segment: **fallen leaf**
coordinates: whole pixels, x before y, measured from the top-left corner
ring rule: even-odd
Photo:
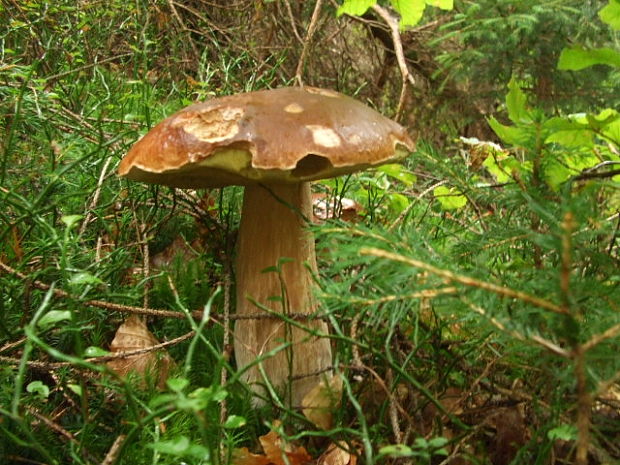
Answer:
[[[144,386],[144,379],[147,374],[154,376],[157,381],[157,387],[163,389],[173,362],[171,358],[164,349],[111,360],[106,364],[110,369],[121,377],[125,377],[133,372],[140,376]],[[159,344],[159,342],[148,329],[145,322],[138,315],[132,315],[119,327],[110,346],[111,354],[149,348]]]
[[[311,389],[304,397],[302,401],[302,411],[305,416],[320,429],[326,430],[331,429],[333,422],[333,417],[332,413],[339,404],[342,393],[342,378],[338,375],[334,375],[328,380],[324,378]]]
[[[313,461],[312,458],[303,447],[294,447],[282,439],[276,431],[272,431],[258,439],[264,451],[264,455],[250,453],[247,448],[237,449],[233,454],[233,465],[304,465]],[[278,427],[280,422],[274,422],[274,427]]]
[[[357,456],[346,451],[349,447],[344,442],[339,442],[337,443],[331,443],[323,454],[319,458],[316,465],[356,465],[357,460]]]
[[[268,458],[264,455],[257,454],[251,453],[248,448],[243,448],[237,449],[233,452],[233,456],[232,460],[233,464],[238,465],[268,465],[270,462]]]

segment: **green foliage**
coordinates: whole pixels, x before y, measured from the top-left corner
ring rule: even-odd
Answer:
[[[400,14],[400,25],[402,29],[414,26],[420,22],[427,5],[437,7],[443,10],[451,10],[453,7],[453,0],[390,0],[390,5]],[[356,16],[362,16],[370,8],[379,2],[376,0],[345,0],[337,11],[338,15],[346,14]]]
[[[602,21],[609,25],[616,30],[620,30],[620,2],[617,0],[609,0],[609,3],[603,8],[599,11],[599,16]]]
[[[576,71],[599,64],[620,67],[620,54],[617,50],[609,48],[587,49],[580,47],[576,47],[568,49],[564,49],[559,58],[558,68],[561,70],[571,70]]]
[[[439,437],[428,440],[421,438],[416,438],[413,447],[404,446],[402,445],[386,446],[380,449],[380,455],[384,455],[395,458],[407,457],[412,458],[417,458],[422,463],[431,463],[432,456],[449,456],[448,452],[444,447],[448,442],[447,438]]]
[[[619,83],[617,74],[604,67],[595,67],[588,76],[565,73],[563,69],[573,69],[584,60],[583,51],[600,49],[597,59],[590,55],[590,63],[617,63],[617,35],[598,19],[598,11],[603,1],[585,2],[578,0],[558,2],[554,0],[529,0],[517,2],[506,0],[478,0],[471,2],[457,2],[451,21],[442,26],[444,46],[438,57],[443,71],[440,75],[445,85],[455,81],[467,85],[471,100],[486,100],[490,106],[502,96],[501,86],[512,78],[528,81],[527,93],[543,108],[550,113],[560,110],[570,113],[598,108],[602,106],[617,107],[619,103],[617,90]],[[563,52],[568,43],[585,44]],[[609,4],[609,13],[604,13],[602,19],[612,15],[614,2]],[[563,66],[557,69],[558,58]]]
[[[324,443],[341,441],[371,464],[400,457],[432,464],[455,450],[467,450],[472,462],[488,463],[498,419],[516,401],[525,405],[529,442],[523,441],[514,463],[544,463],[560,453],[558,443],[579,439],[578,401],[601,399],[592,411],[591,445],[614,463],[620,432],[604,388],[617,384],[620,286],[618,237],[620,125],[617,58],[618,1],[461,1],[435,0],[379,3],[399,11],[403,28],[440,12],[441,33],[429,39],[443,69],[433,71],[415,99],[438,92],[452,78],[466,94],[463,107],[483,106],[498,143],[430,144],[422,136],[415,153],[402,165],[388,165],[352,177],[331,179],[314,186],[334,204],[348,196],[361,205],[353,224],[335,219],[316,226],[320,262],[317,298],[333,329],[334,364],[345,379],[340,407],[333,407],[334,425],[330,431],[318,431],[297,411],[254,407],[224,344],[223,309],[230,304],[230,281],[241,189],[191,193],[121,181],[113,170],[130,145],[163,117],[199,98],[287,84],[286,66],[297,66],[295,53],[239,46],[233,27],[218,30],[216,20],[235,14],[257,25],[256,43],[269,35],[263,1],[193,13],[174,3],[187,24],[180,26],[166,2],[78,2],[63,0],[55,2],[19,1],[0,6],[0,261],[14,270],[0,273],[0,457],[32,463],[102,463],[119,436],[118,464],[230,463],[234,448],[253,446],[275,416],[284,420],[281,435],[309,446],[313,458],[324,452]],[[149,317],[148,326],[160,342],[191,334],[167,349],[176,364],[161,391],[152,379],[143,385],[113,375],[101,360],[125,314],[99,303],[172,310],[179,318]],[[180,237],[184,252],[162,265],[144,269],[146,260],[167,251]],[[343,1],[339,14],[361,15],[376,1]],[[325,82],[352,87],[346,71],[325,76]],[[465,414],[446,408],[448,393],[455,393]],[[408,51],[409,65],[423,62],[415,41]],[[326,30],[320,42],[333,34],[330,15],[319,22]],[[447,120],[437,118],[424,123],[450,131]],[[199,322],[190,316],[194,310],[205,310]]]

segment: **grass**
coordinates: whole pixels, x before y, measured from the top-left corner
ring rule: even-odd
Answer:
[[[159,4],[114,2],[104,10],[95,2],[20,3],[17,9],[2,8],[0,83],[0,262],[0,455],[10,463],[229,463],[236,448],[257,450],[258,438],[272,429],[317,457],[338,440],[364,462],[459,463],[573,463],[584,449],[591,464],[619,461],[618,334],[618,183],[614,178],[571,179],[552,187],[526,169],[530,161],[544,155],[543,165],[566,154],[566,147],[549,145],[541,156],[535,143],[506,147],[516,166],[509,180],[499,182],[492,169],[465,162],[477,155],[469,147],[450,144],[439,149],[421,141],[404,168],[390,168],[315,185],[333,201],[349,196],[362,207],[350,222],[334,220],[315,225],[321,270],[317,282],[321,306],[331,326],[335,366],[343,378],[343,394],[331,430],[320,430],[299,412],[274,405],[254,409],[226,342],[226,311],[234,312],[232,262],[242,189],[185,192],[119,180],[114,169],[131,144],[159,120],[198,98],[287,84],[287,51],[277,50],[261,61],[217,39],[217,31],[204,29],[208,47],[185,30],[171,37]],[[118,327],[132,311],[145,313],[150,331],[159,342],[185,338],[165,348],[174,362],[168,387],[159,391],[157,371],[144,382],[115,376],[97,356],[108,349]],[[618,142],[598,140],[595,149],[606,156]],[[519,128],[527,135],[539,129],[533,124]],[[450,188],[448,196],[438,195],[440,185]],[[196,57],[192,44],[205,46]],[[466,201],[456,209],[449,199]],[[214,319],[191,317],[197,311]]]

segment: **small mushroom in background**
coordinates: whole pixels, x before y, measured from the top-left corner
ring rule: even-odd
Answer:
[[[321,223],[331,219],[340,219],[346,222],[355,222],[362,219],[363,206],[354,200],[346,197],[336,197],[327,193],[312,193],[313,203],[313,214],[315,223]]]
[[[329,334],[327,324],[316,317],[317,304],[313,294],[313,275],[317,270],[314,239],[305,227],[311,221],[313,213],[310,181],[350,173],[404,158],[415,145],[402,127],[356,100],[333,91],[309,87],[260,91],[228,96],[189,106],[161,122],[132,147],[120,164],[119,174],[133,180],[184,188],[208,188],[242,184],[245,189],[236,256],[237,315],[265,314],[265,307],[275,313],[308,314],[307,319],[298,319],[299,327],[278,319],[241,319],[236,322],[234,332],[235,357],[239,368],[247,367],[243,377],[257,393],[267,394],[262,388],[268,380],[275,388],[289,388],[286,402],[299,407],[303,398],[330,370],[332,360],[329,338],[316,336]],[[269,357],[264,356],[285,343],[289,346]],[[263,272],[267,268],[280,265],[280,272]],[[266,381],[257,364],[263,365]]]

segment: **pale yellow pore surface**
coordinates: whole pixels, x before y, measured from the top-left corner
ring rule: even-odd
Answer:
[[[248,297],[278,313],[313,313],[317,308],[312,293],[313,280],[307,266],[316,271],[316,262],[313,236],[304,229],[304,221],[300,214],[310,219],[312,212],[310,189],[308,182],[286,185],[271,185],[268,190],[260,186],[246,186],[238,243],[236,269],[237,293],[237,315],[267,314],[251,302]],[[239,368],[255,363],[258,358],[289,341],[291,346],[260,362],[270,383],[281,392],[285,392],[285,403],[299,407],[304,396],[326,373],[304,376],[328,368],[331,364],[331,347],[328,339],[311,336],[307,331],[277,319],[237,320],[234,332],[235,357]],[[258,367],[254,366],[245,373],[245,379],[252,387],[255,392],[266,393],[261,386],[265,381]],[[320,333],[327,334],[328,330],[326,323],[320,320],[299,320],[300,324]],[[265,268],[276,265],[282,256],[294,260],[283,264],[281,274],[273,272],[262,272]],[[270,298],[284,296],[284,301],[274,301]],[[293,376],[301,379],[290,381]]]

